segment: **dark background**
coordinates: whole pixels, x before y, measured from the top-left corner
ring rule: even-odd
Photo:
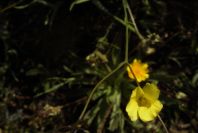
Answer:
[[[97,60],[92,61],[98,66],[94,69],[85,58],[98,48],[101,52],[106,52],[116,44],[119,49],[115,58],[119,61],[124,58],[124,27],[113,19],[103,8],[105,8],[114,15],[123,18],[124,14],[121,0],[101,0],[99,5],[91,1],[75,5],[71,11],[69,10],[72,0],[39,0],[36,3],[31,0],[11,1],[0,1],[0,108],[0,132],[55,132],[70,132],[77,127],[78,118],[84,106],[90,91],[94,86],[103,76],[103,64]],[[159,88],[161,89],[161,98],[164,104],[164,109],[162,112],[162,116],[169,130],[172,132],[194,133],[198,131],[198,99],[197,83],[198,77],[198,47],[197,43],[198,17],[198,2],[195,0],[187,1],[165,0],[128,0],[138,27],[141,33],[147,38],[154,33],[160,36],[160,42],[151,42],[156,38],[150,38],[145,47],[137,48],[135,45],[140,43],[137,37],[134,33],[130,33],[129,57],[131,61],[135,56],[149,62],[150,62],[151,75],[151,79],[158,81]],[[125,132],[159,132],[160,124],[155,122],[151,123],[151,128],[146,128],[142,122],[130,125],[127,121],[124,127]],[[78,132],[83,132],[87,130],[91,132],[96,132],[97,127],[95,123],[89,124],[83,121],[80,125],[83,129]],[[112,27],[107,37],[107,41],[108,45],[103,48],[98,47],[98,39],[104,36],[111,23]],[[61,105],[61,111],[56,115],[51,116],[49,112]],[[61,86],[60,84],[70,77],[74,77],[76,81]],[[119,132],[118,127],[114,130],[109,129],[106,123],[103,132]],[[144,52],[149,48],[154,48],[156,52],[149,54]],[[88,110],[92,108],[100,100],[93,100]],[[127,105],[125,100],[120,106],[121,110],[124,112],[124,105]],[[46,111],[44,107],[49,104],[52,110]],[[185,94],[184,98],[177,97],[181,92]],[[114,68],[116,64],[110,63],[110,67]],[[93,70],[98,70],[100,74],[95,74]],[[123,113],[127,120],[127,115]],[[109,117],[106,121],[110,121]],[[48,92],[51,89],[55,90]]]

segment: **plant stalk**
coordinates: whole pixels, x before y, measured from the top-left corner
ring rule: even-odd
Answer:
[[[159,115],[158,114],[158,119],[159,119],[166,133],[170,133],[169,132],[165,124]]]

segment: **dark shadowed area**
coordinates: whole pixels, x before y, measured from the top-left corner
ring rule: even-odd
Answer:
[[[169,132],[174,133],[198,133],[198,127],[198,15],[198,1],[194,0],[188,1],[183,0],[179,1],[173,0],[134,0],[119,0],[19,0],[13,1],[9,0],[5,1],[0,1],[0,133],[148,133],[161,133],[165,132],[162,124],[158,118],[152,121],[145,123],[140,120],[134,122],[130,120],[125,109],[130,97],[132,90],[136,87],[136,83],[127,76],[126,65],[122,65],[128,54],[128,60],[130,64],[135,59],[139,59],[143,62],[147,63],[149,67],[149,79],[139,84],[143,87],[146,82],[157,84],[160,91],[160,95],[159,99],[163,104],[163,110],[159,113]],[[126,14],[124,11],[125,5],[128,5],[132,14],[128,11],[126,20]],[[127,25],[129,29],[129,34],[126,33]],[[105,76],[112,73],[107,79]],[[131,21],[132,16],[136,22]],[[126,49],[128,39],[128,52]]]

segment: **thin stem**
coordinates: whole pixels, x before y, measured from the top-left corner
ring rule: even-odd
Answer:
[[[129,33],[127,25],[125,28],[125,61],[128,62],[128,52],[129,38]],[[128,23],[128,18],[126,4],[126,0],[123,0],[124,14],[124,22],[127,23]]]
[[[158,114],[158,119],[159,119],[164,128],[166,133],[170,133],[169,132],[165,124],[159,115]]]
[[[131,73],[132,73],[135,80],[138,86],[140,86],[138,81],[129,63],[128,62],[128,52],[129,38],[129,33],[127,25],[125,28],[126,29],[125,32],[125,61],[128,66],[129,66]],[[124,19],[125,23],[128,23],[127,6],[128,5],[127,0],[123,0],[124,14],[125,15]]]
[[[144,41],[145,40],[143,36],[139,31],[139,29],[138,29],[133,15],[131,10],[127,1],[126,2],[126,7],[129,13],[132,23],[133,23],[136,34],[137,34],[141,41]]]
[[[13,3],[2,9],[0,9],[0,13],[2,13],[16,6],[18,6],[16,5],[20,3],[20,1],[18,2]]]
[[[127,27],[126,30],[126,38],[125,51],[125,61],[128,62],[128,51],[129,47],[128,49],[129,45],[128,47],[129,41],[129,32]],[[127,52],[126,53],[126,51],[127,51]]]
[[[107,28],[106,32],[104,36],[106,38],[109,34],[113,26],[113,23],[111,23]]]
[[[128,62],[127,63],[127,64],[133,76],[138,87],[140,87],[140,85],[138,81],[136,76],[135,75],[133,70]]]
[[[113,16],[114,19],[118,22],[124,26],[129,28],[131,31],[135,32],[135,30],[130,24],[123,21],[123,20],[116,16]]]
[[[79,121],[82,120],[82,119],[84,116],[88,106],[91,100],[91,98],[92,98],[94,93],[101,84],[112,75],[124,65],[127,63],[125,62],[121,62],[115,69],[108,74],[101,80],[98,82],[91,92],[85,105],[81,114],[79,118]]]

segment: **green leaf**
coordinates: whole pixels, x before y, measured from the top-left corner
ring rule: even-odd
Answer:
[[[84,118],[87,122],[88,125],[90,125],[94,123],[95,121],[93,120],[96,120],[98,126],[100,124],[104,116],[104,114],[108,107],[108,105],[105,100],[106,99],[101,98],[103,99],[100,99],[96,105],[91,109],[87,112]]]
[[[76,0],[73,2],[72,3],[70,6],[70,12],[76,4],[80,4],[90,1],[88,0]]]
[[[92,100],[95,100],[99,98],[107,93],[109,93],[107,92],[111,90],[111,86],[106,86],[106,84],[102,84],[95,93],[92,98]]]
[[[45,69],[44,69],[43,65],[39,64],[34,68],[30,69],[27,71],[26,70],[26,74],[25,72],[26,76],[36,76],[40,74],[44,74],[45,73]]]
[[[26,72],[26,76],[35,76],[43,73],[43,71],[37,68],[32,68],[34,69],[31,69]]]
[[[122,112],[119,107],[114,106],[113,109],[112,113],[110,117],[109,128],[108,129],[113,132],[114,131],[119,131],[120,133],[124,133],[124,122],[125,124],[124,116]]]
[[[67,66],[64,65],[63,68],[66,72],[71,73],[71,74],[74,73],[72,69],[71,69]]]
[[[75,80],[75,78],[71,77],[73,78],[64,79],[65,81],[58,84],[54,85],[50,88],[48,84],[46,84],[44,90],[45,88],[45,91],[37,94],[35,97],[38,97],[45,94],[50,93],[57,90],[58,89],[63,86],[67,84],[69,84]]]

